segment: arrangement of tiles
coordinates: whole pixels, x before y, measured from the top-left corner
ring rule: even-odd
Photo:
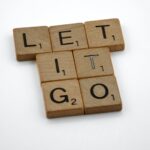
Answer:
[[[118,19],[109,19],[105,20],[89,21],[84,23],[79,23],[62,25],[47,27],[48,26],[33,27],[21,28],[17,28],[13,30],[16,50],[16,54],[17,60],[21,61],[28,60],[36,60],[39,69],[40,79],[44,97],[46,112],[48,118],[65,116],[86,114],[103,112],[116,111],[121,110],[122,106],[120,95],[113,69],[110,55],[110,51],[118,51],[124,49],[124,42],[122,33],[120,23]]]

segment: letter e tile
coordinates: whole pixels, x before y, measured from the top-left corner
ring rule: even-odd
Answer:
[[[50,27],[50,34],[52,42],[53,51],[62,51],[78,49],[88,48],[87,40],[85,32],[84,24],[80,23],[75,23],[77,24],[71,24],[55,26]]]

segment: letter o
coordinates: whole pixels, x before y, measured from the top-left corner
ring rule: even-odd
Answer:
[[[109,92],[109,91],[106,85],[98,83],[99,84],[95,84],[91,87],[90,92],[93,97],[97,99],[102,99],[108,96]],[[96,86],[100,86],[104,88],[105,92],[104,95],[100,96],[95,95],[94,90],[94,89]]]

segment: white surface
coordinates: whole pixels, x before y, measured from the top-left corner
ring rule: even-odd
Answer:
[[[0,150],[60,150],[101,150],[150,150],[150,63],[150,11],[149,13],[150,5],[149,0],[102,0],[83,1],[79,0],[11,0],[1,0],[0,3]],[[37,67],[35,62],[17,62],[15,56],[15,52],[12,34],[12,28],[17,27],[45,25],[51,25],[78,22],[82,22],[90,20],[110,18],[115,18],[113,17],[119,18],[121,22],[126,46],[125,51],[114,53],[112,53],[112,58],[115,72],[118,82],[123,103],[123,108],[122,112],[110,113],[82,116],[62,118],[50,120],[46,119],[42,94]]]

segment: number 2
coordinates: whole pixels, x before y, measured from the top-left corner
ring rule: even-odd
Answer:
[[[71,104],[73,105],[77,105],[76,101],[78,101],[74,98],[71,99],[72,103]]]

